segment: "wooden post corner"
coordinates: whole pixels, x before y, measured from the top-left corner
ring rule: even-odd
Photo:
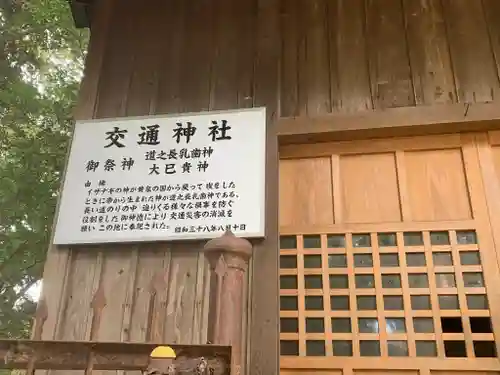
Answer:
[[[245,276],[249,260],[252,255],[253,248],[251,243],[247,240],[235,236],[229,229],[220,237],[208,241],[204,248],[209,263],[217,278],[217,285],[216,294],[213,298],[215,309],[214,336],[214,344],[230,345],[232,349],[231,374],[240,375],[241,370],[244,359],[241,352],[243,315],[243,300]]]

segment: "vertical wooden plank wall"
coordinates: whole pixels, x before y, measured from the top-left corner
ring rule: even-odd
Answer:
[[[279,46],[279,13],[277,0],[256,2],[252,0],[237,3],[226,0],[203,0],[192,2],[180,0],[148,0],[147,6],[139,6],[132,0],[114,2],[107,0],[95,8],[91,54],[88,60],[78,118],[99,118],[226,109],[268,105],[271,122],[277,117]],[[51,249],[46,266],[43,298],[50,307],[49,320],[43,333],[45,339],[123,341],[148,341],[189,344],[206,343],[209,339],[209,313],[210,277],[208,265],[200,251],[204,242],[182,243],[94,246]],[[249,331],[250,323],[244,327],[247,337],[252,336],[255,356],[264,359],[269,352],[269,344],[274,344],[274,362],[263,363],[259,372],[268,374],[278,368],[278,344],[277,334],[278,310],[277,259],[277,216],[277,212],[271,214],[269,239],[257,244],[256,261],[267,266],[260,267],[259,272],[265,271],[276,281],[273,287],[268,286],[269,279],[263,279],[256,288],[265,291],[245,301],[245,320],[250,321],[249,309],[267,322],[254,331]],[[277,168],[277,143],[268,150],[270,158],[268,181],[277,180],[273,173]],[[267,198],[277,203],[277,193],[275,188]],[[249,340],[245,339],[242,348],[249,348]],[[270,126],[269,138],[275,140]]]
[[[493,100],[498,94],[498,77],[487,23],[485,21],[485,9],[482,1],[453,0],[444,0],[443,4],[446,23],[456,85],[459,100],[469,102],[484,102]]]
[[[440,0],[429,0],[425,2],[420,2],[405,0],[403,4],[405,12],[404,17],[407,33],[408,47],[416,104],[420,105],[427,104],[451,103],[456,102],[456,92],[449,49],[443,12]]]
[[[408,47],[405,41],[405,33],[404,20],[401,1],[389,1],[390,7],[387,2],[376,0],[366,0],[366,19],[368,63],[374,107],[378,109],[393,107],[411,106],[415,104],[415,100],[408,53]]]
[[[277,328],[278,324],[277,245],[277,149],[273,124],[278,117],[325,115],[329,113],[369,111],[395,107],[498,101],[500,44],[500,7],[497,0],[224,0],[167,0],[123,1],[101,0],[94,9],[91,46],[76,118],[96,118],[266,106],[269,114],[268,183],[268,239],[257,246],[251,272],[254,276],[250,287],[248,340],[252,374],[273,374],[278,368]],[[49,306],[49,316],[42,335],[46,339],[87,340],[93,338],[101,340],[166,341],[174,343],[204,343],[208,338],[208,314],[209,274],[203,255],[198,254],[201,244],[166,245],[143,244],[134,247],[114,246],[50,249],[45,272],[43,297]],[[93,330],[93,306],[105,303],[99,328]]]
[[[281,0],[281,25],[280,104],[282,117],[325,115],[329,113],[348,113],[397,107],[459,103],[488,102],[498,100],[500,86],[498,77],[500,52],[500,33],[497,20],[500,15],[500,5],[494,0],[318,0],[305,2],[298,0]]]

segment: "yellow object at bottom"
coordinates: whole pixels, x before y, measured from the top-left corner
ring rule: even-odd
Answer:
[[[153,358],[176,358],[176,354],[175,352],[171,347],[167,346],[158,346],[150,353],[150,357]]]

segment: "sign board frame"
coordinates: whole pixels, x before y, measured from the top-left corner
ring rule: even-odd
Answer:
[[[74,132],[69,152],[59,204],[59,208],[56,216],[53,240],[54,245],[100,244],[111,243],[132,243],[145,242],[191,240],[206,240],[220,236],[227,229],[231,229],[235,235],[246,238],[261,238],[265,237],[266,174],[267,120],[265,107],[250,108],[220,111],[212,111],[193,113],[186,113],[163,115],[124,117],[97,119],[77,121],[74,127]],[[173,231],[158,233],[158,227],[154,234],[144,231],[139,235],[121,235],[111,236],[99,235],[94,237],[81,235],[75,235],[75,220],[84,220],[82,211],[72,216],[69,212],[72,205],[77,204],[78,211],[83,203],[77,201],[77,197],[83,198],[81,186],[83,179],[87,179],[85,189],[91,197],[90,189],[97,191],[95,184],[107,181],[97,177],[90,182],[89,172],[101,172],[93,174],[103,177],[102,170],[105,166],[103,156],[117,156],[116,149],[123,150],[128,147],[117,147],[113,143],[110,148],[116,151],[108,153],[99,151],[101,159],[93,164],[99,164],[95,169],[91,169],[83,170],[81,162],[82,141],[79,137],[87,139],[88,143],[93,139],[89,138],[89,132],[96,128],[102,127],[102,135],[106,134],[110,135],[111,129],[121,123],[123,127],[118,130],[129,129],[135,129],[136,134],[124,134],[130,137],[137,143],[146,140],[146,131],[150,130],[149,125],[160,124],[156,129],[160,132],[174,131],[176,127],[183,128],[180,138],[186,140],[190,133],[193,133],[193,129],[185,131],[189,121],[197,130],[191,136],[190,154],[193,159],[216,161],[212,173],[217,177],[226,176],[224,181],[221,180],[218,186],[220,190],[228,189],[228,193],[232,194],[234,210],[230,210],[236,219],[244,222],[241,210],[245,210],[253,222],[246,231],[246,224],[233,225],[229,220],[223,218],[215,231],[210,231],[192,232],[193,220],[189,221],[189,231],[183,231],[187,228],[182,227],[182,231],[177,232],[178,227]],[[224,157],[230,158],[228,163],[234,167],[238,162],[245,163],[247,159],[253,159],[248,161],[249,169],[254,172],[252,176],[241,177],[241,168],[232,172],[239,175],[233,181],[240,185],[234,188],[235,191],[229,191],[235,184],[230,184],[230,179],[227,170],[223,171],[222,165],[216,168]],[[163,149],[171,149],[175,145],[172,138],[167,146],[159,144],[155,145],[147,144],[142,151],[146,154],[147,150],[155,150],[157,158],[161,150],[163,159],[148,160],[149,164],[155,164],[166,163],[167,155]],[[231,133],[238,138],[245,137],[237,141],[245,140],[239,147],[235,147],[236,142],[222,138],[223,126],[222,119],[228,119],[226,124],[227,134]],[[208,150],[206,154],[200,156],[199,150],[203,147],[199,140],[203,136],[206,141]],[[213,221],[202,220],[198,217],[198,222],[203,223],[197,226],[198,230],[203,225],[214,228]],[[113,139],[124,144],[124,139],[116,132]],[[188,184],[194,189],[192,174],[185,174],[189,181]],[[202,195],[203,188],[210,187],[205,176],[202,189],[197,183]],[[159,187],[173,187],[175,182],[166,185],[165,178],[161,178],[163,183]],[[256,196],[251,205],[249,202],[251,197],[249,192]],[[144,160],[140,160],[138,164],[132,165],[144,167]],[[83,224],[90,225],[87,220],[86,224],[81,222],[77,225],[83,228]],[[113,173],[120,166],[115,162]],[[86,174],[88,178],[79,179],[81,174]],[[167,173],[167,163],[161,173]],[[227,204],[231,200],[224,191],[224,197],[228,199]],[[99,138],[96,142],[102,143],[105,138]],[[173,181],[172,175],[168,175],[168,181]],[[250,123],[246,125],[245,118],[249,118]],[[191,167],[191,171],[199,172],[204,170],[196,170]],[[106,185],[100,186],[103,190],[107,190]],[[76,173],[76,168],[80,168],[81,172]],[[179,144],[178,149],[187,144]],[[247,158],[242,156],[246,150]],[[186,184],[175,183],[177,185],[186,186]],[[108,139],[106,146],[113,140]],[[159,141],[166,141],[165,136]],[[212,134],[208,135],[209,127]],[[192,153],[197,149],[196,156]],[[258,149],[252,151],[252,146]],[[231,154],[227,151],[224,155],[224,150],[229,150]],[[179,163],[175,168],[180,169]],[[198,142],[194,139],[198,135]],[[155,174],[161,170],[157,168]],[[112,224],[107,223],[105,228]],[[92,204],[86,199],[88,205]],[[208,200],[203,202],[206,206]],[[215,127],[215,132],[210,126]],[[175,191],[170,191],[172,196]],[[228,209],[225,214],[230,214]],[[139,123],[143,123],[142,129]],[[152,163],[157,160],[159,163]],[[151,136],[148,141],[152,141]],[[78,179],[78,183],[74,182]]]

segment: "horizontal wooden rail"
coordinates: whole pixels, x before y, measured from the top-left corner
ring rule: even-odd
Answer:
[[[116,370],[143,371],[147,368],[150,353],[158,345],[149,343],[97,342],[71,341],[6,340],[0,340],[0,358],[4,358],[0,363],[0,369],[57,370],[88,370],[90,366],[92,370]],[[188,359],[204,358],[207,362],[209,370],[207,373],[224,375],[229,374],[231,359],[231,350],[230,346],[206,345],[170,345],[177,354],[177,358],[184,358]]]
[[[276,130],[280,145],[325,142],[363,139],[412,136],[491,130],[498,129],[500,122],[500,103],[495,101],[490,103],[464,103],[392,108],[354,113],[338,113],[310,118],[306,116],[282,118],[278,120]]]

